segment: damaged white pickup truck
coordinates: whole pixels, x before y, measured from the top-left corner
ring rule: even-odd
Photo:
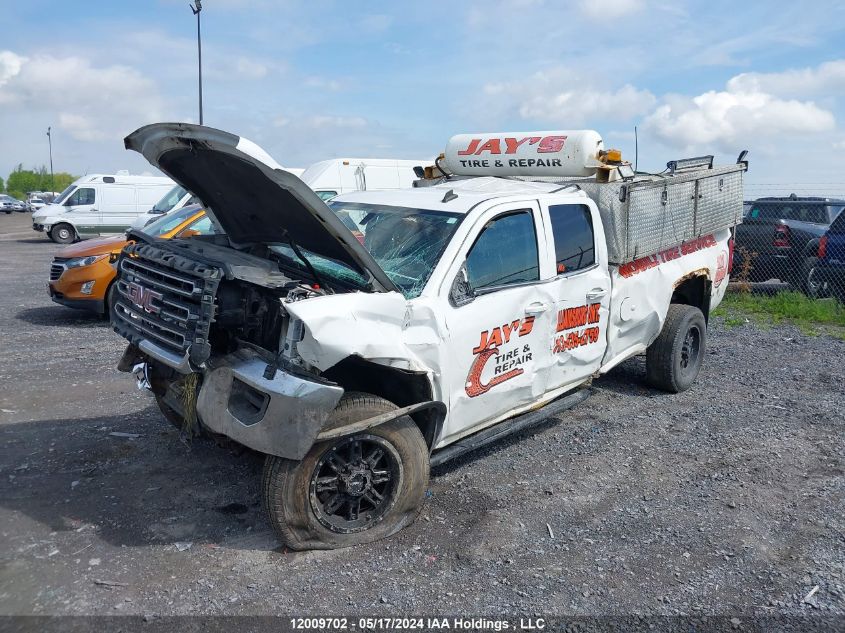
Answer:
[[[262,484],[263,502],[276,533],[292,549],[342,547],[386,537],[414,521],[423,503],[431,464],[435,464],[554,415],[586,398],[589,380],[634,355],[646,352],[648,381],[673,393],[688,388],[698,376],[704,354],[708,313],[723,298],[731,265],[731,228],[741,220],[744,163],[714,168],[711,157],[672,162],[662,175],[637,174],[593,132],[547,132],[453,137],[436,167],[421,168],[419,185],[409,190],[356,192],[325,202],[253,143],[226,132],[189,124],[155,124],[132,133],[125,143],[204,202],[218,234],[165,241],[137,233],[119,258],[118,297],[112,317],[113,328],[130,342],[119,368],[134,372],[153,392],[165,416],[188,432],[203,428],[267,455]]]

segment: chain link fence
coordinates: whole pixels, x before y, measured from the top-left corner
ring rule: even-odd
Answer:
[[[731,288],[739,290],[773,292],[788,290],[798,291],[813,299],[831,299],[845,303],[845,212],[845,183],[817,183],[769,184],[745,184],[745,198],[743,223],[736,227],[733,271]]]

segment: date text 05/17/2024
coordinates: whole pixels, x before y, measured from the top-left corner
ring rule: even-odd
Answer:
[[[545,618],[521,618],[517,620],[499,619],[492,619],[480,617],[364,617],[353,619],[342,617],[335,618],[305,617],[303,618],[293,618],[289,620],[292,630],[318,630],[322,631],[333,630],[369,630],[402,631],[414,630],[418,631],[441,630],[474,631],[503,631],[507,630],[522,631],[539,631],[546,628]]]

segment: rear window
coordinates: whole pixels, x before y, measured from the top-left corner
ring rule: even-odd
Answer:
[[[755,204],[748,217],[774,221],[782,219],[821,224],[827,224],[830,220],[827,206],[823,204],[781,203],[763,203]]]
[[[548,208],[552,225],[556,255],[556,274],[562,274],[579,270],[592,266],[595,262],[594,233],[589,208],[583,205],[553,205]]]

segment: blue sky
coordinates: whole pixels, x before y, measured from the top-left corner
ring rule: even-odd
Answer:
[[[451,134],[484,131],[593,128],[601,132],[606,144],[633,158],[633,126],[639,126],[640,168],[660,168],[671,158],[712,152],[730,162],[742,148],[751,150],[750,194],[805,188],[824,193],[845,193],[845,176],[835,157],[845,149],[845,3],[752,2],[624,0],[584,1],[500,0],[415,3],[241,0],[205,0],[203,14],[205,123],[251,138],[287,167],[303,167],[316,160],[339,156],[429,158],[441,151]],[[4,36],[0,42],[0,175],[5,177],[18,161],[30,166],[47,162],[46,126],[53,125],[55,167],[76,173],[150,170],[143,159],[123,150],[122,136],[147,123],[164,120],[196,121],[196,23],[185,0],[118,2],[0,2]]]

